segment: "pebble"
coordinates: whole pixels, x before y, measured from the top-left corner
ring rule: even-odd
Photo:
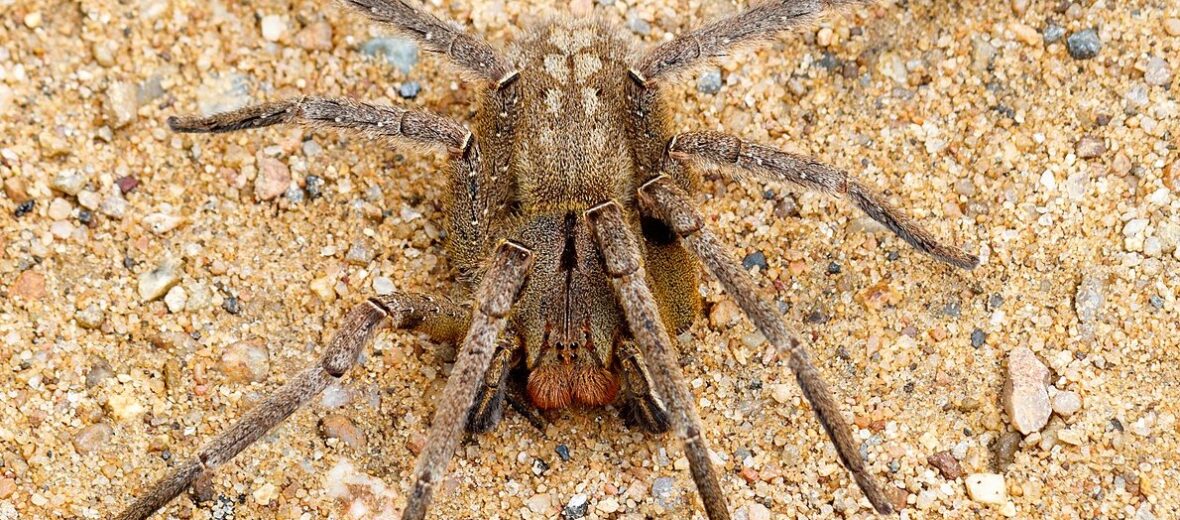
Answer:
[[[419,60],[419,49],[417,43],[410,39],[391,37],[377,37],[364,42],[360,48],[361,53],[367,56],[384,58],[386,62],[399,70],[404,74],[408,74],[416,65]]]
[[[73,439],[73,444],[76,451],[83,456],[100,450],[106,446],[112,436],[113,432],[110,426],[104,423],[98,423],[86,427],[76,433]]]
[[[710,67],[700,74],[697,83],[697,90],[702,93],[707,94],[715,94],[719,92],[722,86],[722,81],[721,70],[717,67]]]
[[[28,301],[35,301],[44,298],[46,294],[45,289],[45,276],[39,273],[31,270],[26,270],[19,275],[10,287],[8,295],[22,298]]]
[[[188,299],[187,293],[183,287],[178,285],[171,288],[166,294],[164,298],[164,302],[171,313],[178,313],[184,310]]]
[[[334,281],[330,278],[326,276],[312,280],[309,284],[309,288],[319,299],[325,303],[331,303],[335,301],[336,297],[336,293],[334,287]]]
[[[1079,320],[1084,323],[1090,323],[1095,320],[1104,301],[1104,283],[1098,275],[1093,273],[1084,275],[1076,291],[1074,301],[1074,308]]]
[[[1043,40],[1046,45],[1054,43],[1061,40],[1061,39],[1065,34],[1065,28],[1053,22],[1049,22],[1043,30]]]
[[[383,276],[379,276],[374,278],[372,286],[374,291],[377,295],[382,296],[393,294],[396,290],[394,283],[388,278]]]
[[[1032,27],[1022,23],[1016,22],[1010,26],[1017,39],[1026,44],[1031,46],[1043,42],[1043,37]]]
[[[135,190],[140,184],[137,178],[130,176],[124,176],[115,180],[115,183],[118,188],[121,195],[125,195]]]
[[[965,481],[969,497],[977,503],[1000,505],[1007,501],[1007,491],[1003,475],[991,473],[977,473],[968,475]]]
[[[71,204],[67,201],[61,198],[56,198],[51,202],[46,214],[53,220],[63,220],[69,217],[72,210]]]
[[[562,512],[562,520],[575,520],[580,519],[586,516],[588,512],[588,496],[580,493],[574,495],[569,501]]]
[[[347,416],[340,414],[329,414],[321,419],[319,423],[319,431],[321,436],[325,439],[337,439],[347,445],[354,449],[363,450],[366,445],[366,437],[363,431],[356,427],[352,421]]]
[[[954,480],[962,476],[962,469],[957,459],[952,455],[950,451],[944,450],[933,454],[928,457],[927,462],[938,469],[942,476],[948,480]]]
[[[532,512],[536,514],[546,514],[552,507],[552,500],[550,495],[546,493],[540,493],[534,495],[526,500],[526,507]]]
[[[367,266],[376,256],[376,252],[374,247],[362,241],[357,241],[350,245],[345,257],[346,263],[357,266]]]
[[[1144,218],[1138,218],[1127,221],[1122,230],[1124,238],[1124,246],[1127,251],[1142,251],[1143,249],[1145,238],[1144,234],[1149,224],[1149,220]]]
[[[51,183],[51,188],[71,196],[76,196],[82,191],[86,184],[88,178],[75,169],[65,169],[56,174]],[[16,199],[10,195],[11,198]]]
[[[765,254],[761,251],[755,251],[745,256],[742,261],[743,266],[748,270],[758,267],[764,272],[768,267],[768,265]]]
[[[111,416],[122,422],[128,422],[137,418],[145,412],[143,405],[133,396],[126,394],[115,394],[108,397],[107,406]]]
[[[139,102],[138,97],[138,85],[128,82],[113,82],[107,87],[105,103],[107,122],[111,127],[116,129],[124,127],[135,121],[138,115]]]
[[[629,30],[641,36],[645,36],[651,33],[651,24],[641,17],[633,10],[632,10],[627,13],[626,25]]]
[[[17,488],[15,479],[5,477],[0,477],[0,500],[5,500],[11,497],[15,492]]]
[[[714,328],[722,328],[731,325],[740,316],[740,310],[736,304],[732,300],[726,299],[718,302],[711,309],[709,315],[710,322]]]
[[[18,204],[13,213],[16,218],[19,218],[31,212],[35,208],[36,202],[35,200],[27,200]]]
[[[765,506],[757,502],[753,502],[747,506],[746,511],[747,520],[771,520],[771,511]]]
[[[652,495],[659,506],[665,509],[671,509],[679,505],[680,499],[678,491],[675,485],[675,479],[668,477],[661,477],[654,480],[652,487]]]
[[[179,282],[183,260],[167,258],[154,269],[140,275],[138,281],[138,294],[142,302],[148,302],[156,300],[162,297],[174,286]]]
[[[1171,36],[1180,36],[1180,18],[1168,18],[1163,21],[1163,26],[1166,33]]]
[[[264,506],[269,504],[279,496],[279,492],[277,486],[269,482],[266,482],[252,493],[252,496],[257,503]]]
[[[122,219],[125,215],[127,208],[127,202],[116,189],[111,194],[102,201],[98,209],[102,214],[114,219]]]
[[[85,377],[85,387],[90,388],[97,386],[107,379],[114,375],[112,368],[106,360],[101,358],[94,358],[92,364]]]
[[[986,334],[980,329],[977,328],[972,331],[970,338],[971,344],[974,348],[978,348],[982,346],[986,341]]]
[[[1083,136],[1075,145],[1075,152],[1078,157],[1083,159],[1087,159],[1101,156],[1107,149],[1105,142],[1102,139],[1090,136]]]
[[[403,83],[399,86],[398,95],[404,99],[415,99],[419,94],[421,90],[420,84],[416,81],[409,81]]]
[[[330,24],[324,21],[318,21],[307,26],[296,34],[294,38],[295,45],[306,50],[310,50],[327,51],[332,49],[332,36],[333,32]]]
[[[287,24],[281,16],[277,15],[266,15],[261,18],[260,26],[262,37],[266,40],[272,42],[276,42],[284,35],[287,30]]]
[[[240,383],[257,382],[265,380],[269,372],[270,367],[269,360],[269,353],[264,342],[260,340],[249,340],[238,342],[228,346],[219,361],[218,368],[232,382]]]
[[[1144,73],[1144,80],[1147,84],[1155,86],[1166,86],[1170,84],[1172,76],[1172,71],[1168,62],[1164,58],[1157,56],[1153,56],[1148,61]]]
[[[992,446],[993,460],[993,467],[999,471],[1003,471],[1014,462],[1015,454],[1019,449],[1022,437],[1019,433],[1010,431],[1000,436]]]
[[[4,180],[4,188],[5,194],[9,199],[18,204],[29,201],[30,199],[27,189],[27,182],[22,177],[11,177]]]
[[[605,514],[611,514],[620,510],[620,505],[618,501],[615,497],[608,497],[596,503],[596,510]]]
[[[277,159],[269,157],[259,157],[258,164],[259,168],[254,187],[255,195],[259,201],[266,201],[274,199],[284,194],[292,182],[288,166],[283,162]]]
[[[172,214],[161,212],[156,212],[148,215],[143,218],[143,223],[152,234],[161,235],[165,234],[176,228],[184,222],[183,218]]]
[[[1025,435],[1038,431],[1045,426],[1052,412],[1049,400],[1047,385],[1050,371],[1029,348],[1019,346],[1009,354],[1007,371],[1002,398],[1005,410],[1014,427]]]
[[[567,462],[571,459],[571,455],[570,450],[568,446],[564,444],[560,444],[556,446],[555,451],[559,457],[563,462]]]
[[[97,329],[104,322],[104,314],[101,308],[96,304],[92,303],[77,311],[74,316],[79,326],[86,329]]]
[[[221,306],[223,310],[232,315],[239,315],[242,309],[240,301],[236,296],[229,296],[224,299]]]
[[[1069,35],[1067,39],[1067,45],[1068,51],[1071,57],[1078,60],[1090,59],[1097,56],[1102,47],[1102,43],[1096,29],[1090,28]]]
[[[1082,405],[1080,397],[1076,392],[1070,391],[1060,391],[1054,397],[1052,403],[1053,411],[1063,418],[1067,418],[1071,416],[1081,409]]]

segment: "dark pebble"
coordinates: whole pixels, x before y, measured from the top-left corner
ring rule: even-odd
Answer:
[[[1014,462],[1014,455],[1018,451],[1022,436],[1016,432],[1007,432],[998,439],[992,446],[993,460],[993,466],[997,471],[1002,472]]]
[[[774,215],[779,218],[784,218],[799,217],[798,204],[794,196],[789,195],[785,195],[775,204]]]
[[[536,475],[540,476],[546,471],[550,469],[550,465],[542,459],[534,459],[532,466],[532,472]]]
[[[763,382],[760,380],[752,380],[747,387],[751,390],[759,390],[763,388]]]
[[[14,216],[18,218],[23,216],[29,213],[34,209],[35,205],[35,201],[30,199],[25,201],[18,204],[14,211]]]
[[[748,270],[758,267],[763,270],[765,270],[769,267],[764,253],[760,251],[756,251],[745,256],[742,262],[743,266]]]
[[[815,63],[820,67],[829,71],[841,66],[841,62],[835,55],[830,52],[825,51],[820,59]]]
[[[122,261],[122,264],[125,269],[132,269],[136,265],[136,261],[130,256],[125,256]]]
[[[994,310],[998,309],[1004,304],[1004,299],[1001,294],[997,293],[993,293],[989,298],[988,303],[988,310]]]
[[[1046,45],[1059,41],[1065,35],[1065,29],[1061,26],[1053,22],[1049,22],[1043,31],[1043,40]]]
[[[842,269],[841,264],[834,262],[830,262],[827,267],[827,273],[832,275],[841,273]]]
[[[589,505],[588,500],[578,500],[578,503],[572,503],[564,508],[562,512],[562,520],[575,520],[583,518],[587,515]]]
[[[958,300],[949,302],[944,306],[943,311],[944,315],[952,317],[957,318],[961,316],[961,304]]]
[[[567,462],[571,459],[570,451],[567,445],[563,444],[560,444],[556,446],[555,450],[561,460]]]
[[[310,175],[305,178],[305,188],[309,198],[314,199],[321,197],[324,182],[320,176]]]
[[[135,177],[129,176],[125,176],[116,180],[115,183],[119,188],[122,194],[126,194],[136,189],[141,184]]]
[[[242,309],[241,304],[239,299],[233,296],[225,298],[222,304],[223,311],[224,310],[232,315],[238,315]]]
[[[808,314],[806,318],[806,322],[813,324],[824,324],[828,322],[830,318],[827,314],[822,311],[817,309]]]
[[[84,225],[89,225],[93,220],[93,214],[90,210],[81,209],[78,214],[78,221]]]
[[[1080,60],[1090,59],[1097,56],[1102,47],[1101,41],[1096,30],[1092,28],[1070,34],[1067,40],[1067,46],[1070,56],[1075,59]]]
[[[897,251],[889,251],[886,256],[887,260],[891,261],[895,261],[899,259],[900,255]]]
[[[903,386],[903,390],[907,393],[911,393],[913,392],[915,388],[915,384],[912,382],[908,382]]]
[[[1150,304],[1157,309],[1162,309],[1164,306],[1164,300],[1160,296],[1156,295],[1152,295],[1149,299]]]
[[[401,84],[398,91],[399,95],[400,96],[405,99],[415,99],[419,94],[421,90],[421,87],[419,83],[415,81],[409,81]]]
[[[975,328],[971,334],[971,345],[975,348],[979,348],[985,343],[986,335],[981,329]]]
[[[1109,422],[1109,426],[1108,431],[1112,430],[1115,431],[1121,432],[1125,431],[1123,425],[1120,420],[1116,418],[1112,418]]]
[[[895,473],[899,471],[900,469],[900,465],[899,461],[893,460],[895,461],[890,461],[888,465],[889,470],[891,473]]]

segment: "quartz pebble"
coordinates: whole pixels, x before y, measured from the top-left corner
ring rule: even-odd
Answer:
[[[1075,146],[1075,152],[1079,158],[1087,159],[1101,156],[1106,150],[1106,146],[1103,140],[1092,136],[1085,136],[1078,141]]]
[[[269,353],[264,342],[260,340],[250,340],[248,341],[241,341],[228,346],[219,361],[218,368],[231,382],[240,383],[259,382],[266,379],[270,368]]]
[[[562,511],[562,520],[575,520],[580,519],[586,516],[588,511],[588,496],[580,493],[573,496]]]
[[[1024,435],[1040,430],[1048,421],[1051,411],[1047,387],[1049,373],[1048,369],[1031,350],[1025,347],[1018,347],[1009,354],[1007,372],[1002,398],[1005,409],[1013,425]]]
[[[980,503],[987,504],[1000,505],[1007,501],[1007,492],[1004,478],[1002,475],[991,473],[977,473],[968,475],[965,479],[968,494],[971,500]]]
[[[276,42],[282,37],[287,30],[287,25],[283,18],[277,15],[266,15],[261,18],[260,24],[260,28],[262,36],[266,41]]]
[[[141,301],[148,302],[156,300],[162,297],[174,286],[179,282],[183,261],[172,258],[167,258],[154,269],[140,275],[138,281],[138,293]]]
[[[1172,71],[1168,61],[1161,57],[1157,56],[1153,56],[1147,61],[1144,73],[1144,80],[1147,84],[1155,86],[1163,86],[1168,85],[1171,81],[1172,75]]]
[[[261,201],[266,201],[274,199],[285,193],[291,183],[290,171],[286,164],[276,159],[268,157],[260,157],[258,175],[255,181],[254,190],[256,198]]]
[[[164,297],[165,304],[171,313],[178,313],[184,310],[188,299],[187,293],[183,287],[179,286],[174,286],[168,291]]]
[[[326,439],[336,439],[354,449],[360,450],[365,448],[366,444],[366,437],[363,431],[356,427],[348,416],[341,414],[329,414],[321,419],[319,423],[319,428],[321,436]]]
[[[77,452],[82,455],[86,455],[100,450],[106,446],[110,439],[113,432],[110,426],[104,423],[98,423],[86,427],[76,433],[73,440],[73,444]]]
[[[1081,409],[1082,404],[1080,397],[1076,392],[1070,391],[1059,391],[1053,398],[1052,403],[1053,411],[1064,418],[1068,418]]]
[[[106,101],[107,119],[111,127],[116,129],[124,127],[135,121],[137,117],[138,105],[138,89],[136,85],[128,82],[114,82],[107,88]]]

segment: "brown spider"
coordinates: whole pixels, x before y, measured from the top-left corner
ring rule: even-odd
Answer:
[[[673,134],[659,87],[674,75],[811,20],[825,10],[847,4],[867,4],[870,0],[788,0],[764,2],[645,51],[624,32],[598,21],[554,20],[530,28],[507,55],[453,23],[442,21],[403,0],[343,0],[357,10],[416,39],[426,49],[444,54],[482,89],[472,131],[450,118],[419,110],[313,97],[267,103],[209,117],[172,117],[167,123],[178,132],[226,132],[284,123],[351,130],[374,139],[445,148],[452,152],[447,248],[464,282],[475,289],[470,308],[429,296],[404,294],[372,298],[349,311],[319,362],[300,373],[160,481],[117,517],[141,520],[159,509],[201,476],[228,461],[352,368],[369,339],[384,325],[423,332],[440,341],[462,342],[416,467],[403,519],[421,519],[465,429],[483,433],[498,424],[513,372],[526,374],[525,400],[539,409],[616,404],[628,425],[659,434],[671,428],[684,444],[696,486],[710,520],[730,518],[668,330],[684,330],[699,312],[696,258],[716,277],[772,345],[765,361],[782,354],[844,463],[877,512],[889,513],[893,508],[867,471],[837,404],[804,349],[693,207],[691,194],[698,191],[702,178],[688,163],[699,162],[740,170],[759,178],[842,195],[915,248],[951,265],[971,269],[978,258],[938,241],[885,202],[884,198],[839,169],[714,131]]]

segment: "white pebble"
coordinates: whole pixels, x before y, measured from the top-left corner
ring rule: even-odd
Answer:
[[[1068,418],[1081,409],[1082,403],[1080,397],[1076,392],[1070,391],[1061,391],[1054,396],[1052,405],[1054,411],[1060,416],[1064,418]]]
[[[273,42],[278,41],[287,30],[286,22],[279,15],[265,15],[261,21],[261,29],[262,35],[265,40]]]
[[[162,297],[174,286],[179,282],[181,269],[183,261],[171,258],[162,261],[156,269],[140,274],[138,282],[138,293],[142,301],[147,302],[156,300]]]
[[[986,504],[1003,504],[1007,499],[1006,487],[1003,475],[991,473],[978,473],[968,475],[965,480],[969,497],[976,502]]]
[[[392,281],[388,278],[379,276],[375,278],[372,285],[374,290],[377,295],[390,295],[395,291],[395,287]]]
[[[175,286],[168,291],[164,298],[165,303],[171,313],[178,313],[185,309],[188,298],[187,293],[183,287]]]

